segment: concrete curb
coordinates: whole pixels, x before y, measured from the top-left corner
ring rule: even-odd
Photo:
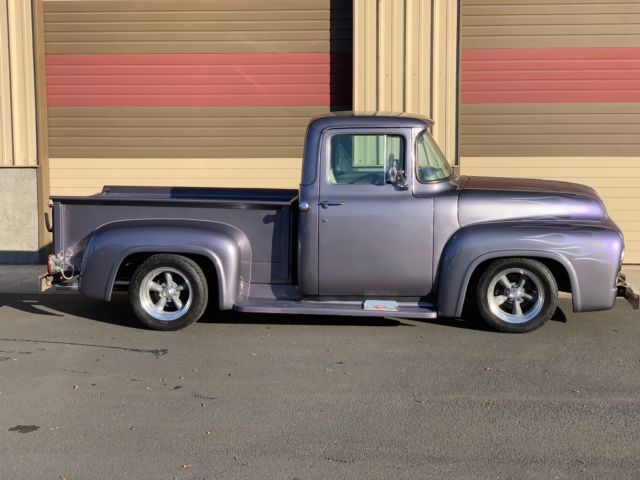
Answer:
[[[0,265],[0,294],[39,294],[44,293],[67,294],[71,292],[67,291],[61,291],[55,290],[46,284],[46,281],[40,277],[46,272],[46,265]],[[640,290],[640,266],[634,265],[624,266],[623,271],[627,276],[627,280],[631,285]]]

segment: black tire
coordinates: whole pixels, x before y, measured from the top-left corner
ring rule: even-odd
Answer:
[[[479,280],[476,291],[476,301],[481,317],[488,326],[497,331],[511,333],[523,333],[532,331],[544,325],[551,317],[557,308],[558,296],[558,290],[555,278],[550,270],[540,261],[524,258],[506,258],[493,261],[483,273]],[[512,285],[507,288],[506,283]]]
[[[156,254],[146,259],[135,271],[131,279],[129,287],[129,302],[137,318],[146,326],[155,330],[170,331],[184,328],[200,319],[205,311],[208,301],[208,290],[207,281],[203,272],[196,262],[186,257],[173,254]],[[170,285],[167,281],[166,273],[169,273]],[[162,290],[158,292],[157,288],[162,286]],[[157,307],[162,304],[162,308]]]

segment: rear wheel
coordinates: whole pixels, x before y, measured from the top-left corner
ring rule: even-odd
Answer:
[[[197,321],[203,314],[206,308],[208,300],[208,292],[206,279],[200,267],[193,260],[179,255],[167,254],[158,254],[150,257],[141,264],[135,271],[131,279],[129,289],[129,302],[138,319],[149,328],[157,330],[175,330],[183,328]]]
[[[476,293],[477,304],[483,319],[491,328],[499,331],[513,333],[522,333],[534,330],[545,324],[553,314],[557,306],[558,291],[555,279],[550,270],[542,263],[536,260],[523,258],[510,258],[493,261],[482,275],[479,281]]]

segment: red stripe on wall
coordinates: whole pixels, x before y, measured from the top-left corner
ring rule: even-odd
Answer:
[[[48,105],[53,107],[66,106],[258,106],[326,106],[342,102],[347,106],[351,101],[351,56],[325,53],[309,53],[263,54],[103,54],[81,55],[46,55],[46,69]]]
[[[461,104],[485,103],[583,103],[640,102],[640,48],[555,48],[551,49],[512,49],[466,50],[461,53]]]

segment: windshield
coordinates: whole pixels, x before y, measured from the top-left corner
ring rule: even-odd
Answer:
[[[417,144],[416,165],[418,180],[421,182],[428,182],[445,179],[451,176],[453,172],[444,155],[430,134],[426,130],[418,137]]]

